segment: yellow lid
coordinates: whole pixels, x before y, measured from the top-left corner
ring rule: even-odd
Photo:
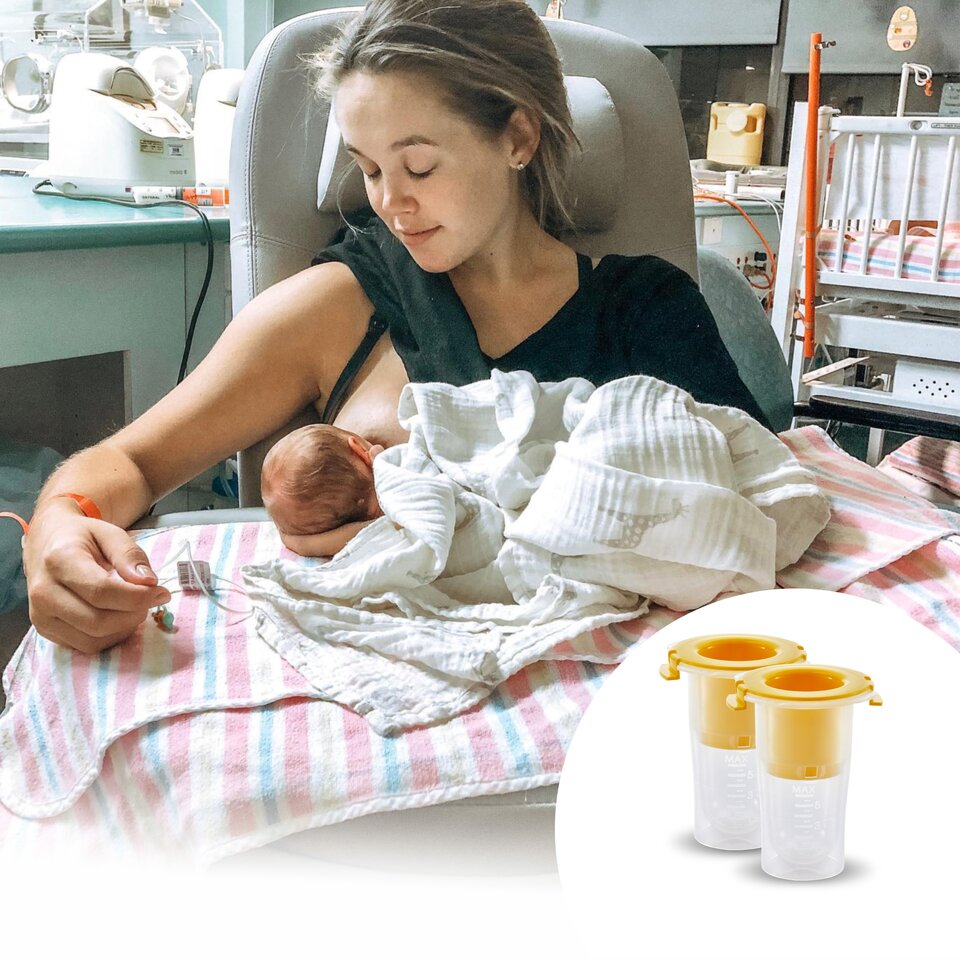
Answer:
[[[880,705],[882,699],[874,693],[874,685],[869,676],[847,668],[815,664],[797,663],[770,666],[749,671],[736,677],[734,691],[725,697],[731,716],[747,716],[753,711],[763,710],[763,723],[766,733],[761,739],[759,763],[771,776],[793,780],[823,779],[839,775],[849,759],[852,704],[869,698],[871,704]]]
[[[866,699],[873,705],[881,705],[883,699],[874,693],[874,684],[870,677],[858,671],[842,667],[802,663],[783,663],[749,670],[736,678],[736,692],[727,696],[727,705],[734,710],[746,709],[747,701],[760,702],[777,701],[779,706],[799,708],[821,708],[832,703],[839,706]]]
[[[668,662],[660,667],[660,674],[667,680],[679,679],[681,670],[736,674],[764,667],[793,663],[805,658],[804,648],[790,641],[773,636],[735,633],[706,635],[687,639],[668,650]]]

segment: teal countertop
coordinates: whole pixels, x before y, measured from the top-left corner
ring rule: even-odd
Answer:
[[[178,205],[127,208],[111,203],[75,200],[32,194],[35,179],[0,174],[0,253],[26,252],[204,241],[204,233],[198,216],[188,208]],[[229,241],[229,212],[226,207],[202,208],[209,219],[215,241]],[[728,204],[697,201],[695,205],[696,217],[738,215]],[[764,203],[743,202],[745,209],[759,212],[771,212]]]
[[[695,217],[699,218],[712,217],[740,216],[740,212],[725,202],[717,200],[694,200]],[[765,214],[774,215],[773,208],[765,202],[757,200],[738,199],[736,202],[749,214]]]
[[[203,242],[206,236],[197,213],[181,205],[125,208],[116,204],[33,195],[32,190],[37,179],[0,174],[0,253],[5,253],[174,243]],[[229,214],[227,208],[202,208],[209,220],[215,241],[229,241]]]

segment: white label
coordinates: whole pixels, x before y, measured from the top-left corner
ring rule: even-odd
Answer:
[[[178,561],[177,565],[178,579],[180,585],[184,591],[210,592],[212,588],[212,581],[209,563],[201,560],[190,561]]]

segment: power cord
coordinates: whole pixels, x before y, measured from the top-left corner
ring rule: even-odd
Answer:
[[[199,215],[205,232],[207,255],[207,262],[203,283],[188,328],[176,383],[180,384],[186,375],[189,356],[200,311],[205,300],[212,274],[214,254],[214,243],[210,223],[204,211],[194,204],[184,200],[175,198],[147,201],[139,201],[80,194],[68,194],[56,189],[49,178],[38,182],[33,189],[33,193],[40,196],[52,196],[73,200],[104,202],[127,207],[152,207],[166,205],[179,205],[187,207]],[[51,190],[42,190],[43,186],[50,186]]]
[[[147,201],[127,200],[119,198],[111,198],[94,195],[68,194],[56,189],[48,178],[38,182],[33,188],[33,193],[40,196],[52,196],[73,200],[103,202],[128,207],[150,207],[166,205],[178,205],[187,207],[199,215],[205,232],[207,255],[207,262],[203,283],[188,327],[176,384],[180,384],[186,376],[189,356],[200,311],[207,293],[213,270],[214,246],[211,226],[205,212],[194,204],[184,200],[173,198]],[[148,511],[147,516],[152,516],[156,503]],[[46,185],[52,189],[43,190]]]

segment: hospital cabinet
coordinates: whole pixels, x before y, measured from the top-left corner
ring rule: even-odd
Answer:
[[[695,205],[695,227],[698,246],[711,248],[738,267],[749,279],[769,274],[769,263],[761,241],[747,222],[736,209],[720,202],[712,201],[698,201]],[[758,201],[743,201],[738,202],[763,235],[774,253],[779,245],[780,234],[777,216],[772,207]],[[757,283],[758,295],[762,293]]]
[[[0,176],[0,436],[39,443],[67,454],[95,442],[146,410],[175,385],[188,324],[202,284],[208,255],[197,216],[182,208],[126,209],[112,205],[34,197],[23,179]],[[191,353],[191,369],[209,349],[231,316],[227,214],[223,210],[210,215],[214,241],[214,262],[209,289],[199,317]]]

